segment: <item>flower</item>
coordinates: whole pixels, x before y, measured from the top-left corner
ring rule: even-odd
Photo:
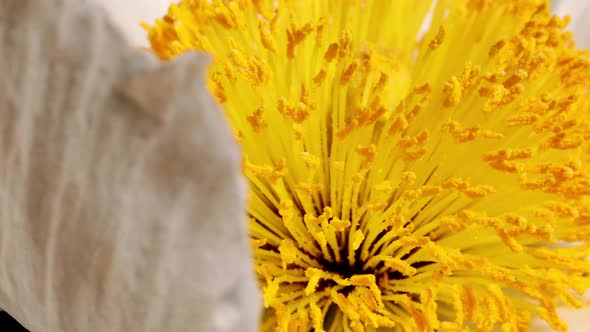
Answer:
[[[578,308],[586,305],[580,296],[590,285],[590,205],[590,132],[588,86],[590,79],[590,54],[574,49],[570,34],[563,31],[569,20],[550,15],[546,0],[387,1],[369,0],[186,0],[171,6],[166,16],[147,28],[154,53],[165,60],[196,49],[212,53],[215,59],[209,71],[209,88],[223,108],[244,153],[243,171],[250,184],[248,218],[256,269],[263,291],[265,310],[261,331],[374,331],[378,328],[394,331],[452,331],[479,330],[526,331],[533,316],[539,316],[560,332],[568,329],[555,310],[559,302]]]

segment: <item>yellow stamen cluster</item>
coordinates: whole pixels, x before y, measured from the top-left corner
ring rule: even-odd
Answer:
[[[568,329],[555,310],[560,302],[576,307],[586,306],[581,295],[590,285],[590,177],[590,131],[589,108],[590,56],[574,48],[564,20],[550,15],[546,0],[182,0],[149,30],[153,51],[164,60],[196,49],[211,53],[215,60],[209,71],[209,86],[227,116],[245,155],[243,171],[250,184],[248,219],[257,273],[263,290],[265,310],[261,331],[492,331],[526,331],[533,316],[540,316],[559,332]]]

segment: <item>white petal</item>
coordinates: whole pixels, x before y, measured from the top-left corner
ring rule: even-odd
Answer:
[[[130,332],[257,331],[260,302],[252,264],[245,221],[245,185],[240,173],[240,154],[222,114],[206,91],[204,74],[208,57],[192,54],[165,65],[128,45],[101,12],[76,0],[1,0],[0,5],[0,157],[0,306],[33,332]]]

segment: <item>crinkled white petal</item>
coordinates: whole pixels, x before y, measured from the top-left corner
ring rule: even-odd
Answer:
[[[189,55],[169,64],[162,64],[127,44],[103,13],[77,0],[1,0],[0,5],[0,261],[0,306],[33,332],[120,332],[205,331],[210,332],[257,331],[260,302],[252,265],[244,214],[246,201],[244,181],[241,176],[239,151],[220,112],[205,88],[205,55]]]

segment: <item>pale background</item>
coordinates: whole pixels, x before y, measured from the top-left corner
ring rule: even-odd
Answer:
[[[146,33],[139,25],[143,20],[151,24],[157,17],[161,17],[166,11],[168,4],[172,2],[171,0],[98,0],[111,15],[117,23],[121,26],[127,37],[131,41],[133,45],[140,46],[147,46]],[[575,32],[578,46],[585,48],[590,49],[590,0],[553,0],[553,7],[556,13],[563,14],[569,13],[573,19],[569,28]],[[590,332],[590,309],[576,311],[572,310],[562,310],[561,315],[570,323],[570,332]],[[551,331],[544,324],[539,322],[534,325],[532,331]]]

